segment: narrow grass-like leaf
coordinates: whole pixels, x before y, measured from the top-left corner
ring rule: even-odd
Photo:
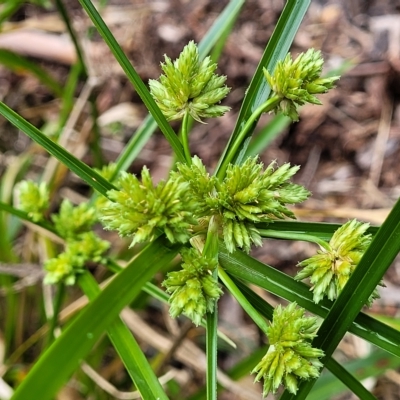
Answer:
[[[228,29],[232,26],[236,19],[238,15],[240,10],[246,1],[243,0],[231,0],[229,3],[219,15],[205,35],[201,41],[198,46],[200,59],[202,59],[208,54],[224,33]]]
[[[226,270],[230,274],[238,278],[261,287],[274,294],[289,301],[295,301],[302,307],[315,314],[325,318],[333,303],[324,298],[318,305],[313,302],[311,293],[308,286],[300,282],[295,281],[289,276],[269,266],[258,261],[242,252],[237,251],[232,254],[228,253],[225,247],[220,242],[220,263]],[[400,357],[400,336],[398,331],[360,312],[359,314],[349,329],[349,331],[362,338],[391,353]]]
[[[168,400],[168,399],[159,381],[137,342],[130,331],[118,316],[114,322],[109,325],[107,332],[112,343],[122,360],[127,371],[135,384],[143,399],[153,399]],[[97,283],[89,273],[87,271],[79,277],[78,282],[81,288],[91,301],[100,294],[101,291]]]
[[[146,86],[141,79],[109,29],[93,4],[90,0],[79,0],[81,4],[89,16],[96,27],[96,28],[107,44],[118,62],[124,71],[127,77],[134,87],[149,111],[150,112],[173,149],[180,162],[185,162],[185,158],[182,146],[177,136],[156,104]]]
[[[84,359],[96,342],[118,315],[120,311],[138,295],[142,287],[156,272],[173,259],[179,250],[179,246],[171,246],[166,238],[160,237],[150,244],[122,271],[108,285],[91,303],[86,306],[71,324],[66,328],[62,334],[40,358],[16,391],[11,400],[26,400],[31,398],[32,393],[40,393],[40,400],[50,400],[71,375],[78,365],[80,360]]]
[[[292,0],[287,2],[266,48],[245,95],[234,131],[219,162],[216,172],[217,174],[227,152],[254,111],[268,99],[271,90],[264,77],[263,72],[263,66],[269,71],[273,72],[277,62],[285,57],[288,52],[302,20],[310,4],[310,0]],[[247,149],[248,140],[243,141],[235,162],[240,163]],[[247,137],[250,137],[254,130],[256,122],[253,127],[249,132]]]
[[[26,212],[17,209],[5,203],[0,201],[0,210],[6,211],[7,212],[23,220],[30,222],[43,228],[57,235],[59,235],[58,234],[53,225],[50,223],[46,221],[42,221],[38,222],[33,221]]]
[[[325,353],[325,358],[331,355],[365,303],[382,278],[384,274],[400,251],[400,199],[398,201],[379,230],[338,298],[334,303],[318,332],[318,336],[313,341],[313,346],[322,349]],[[316,380],[310,380],[300,386],[296,399],[305,399]],[[295,398],[291,395],[287,394],[282,398],[287,399]],[[379,330],[374,333],[380,334]]]
[[[63,148],[51,140],[31,124],[3,103],[0,101],[0,114],[3,116],[16,127],[22,131],[33,140],[40,145],[53,156],[65,165],[73,172],[81,178],[93,188],[105,196],[108,190],[115,189],[114,186],[84,163],[72,155]]]
[[[36,63],[32,62],[26,58],[22,56],[16,54],[11,51],[4,49],[0,49],[0,63],[15,72],[20,73],[21,71],[25,71],[29,72],[34,75],[56,95],[56,96],[61,97],[63,93],[63,88],[47,71],[42,68]]]
[[[341,224],[333,223],[306,222],[292,221],[275,221],[272,223],[260,223],[256,224],[256,227],[261,230],[274,230],[278,232],[299,233],[314,236],[326,241],[329,241],[336,230],[342,226]],[[370,226],[366,232],[370,234],[375,235],[379,228],[380,227]]]
[[[378,377],[383,374],[389,369],[396,369],[400,367],[400,358],[386,353],[378,349],[366,357],[345,363],[342,368],[353,374],[357,379],[362,380],[372,377]],[[341,394],[346,390],[346,386],[338,381],[332,373],[327,372],[322,374],[314,386],[307,398],[307,400],[329,400],[334,396]],[[365,397],[359,397],[363,399]]]

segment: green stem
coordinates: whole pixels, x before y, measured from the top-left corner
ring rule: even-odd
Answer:
[[[265,334],[267,333],[268,324],[256,310],[239,289],[222,267],[218,266],[218,275],[221,280],[228,289],[233,296],[234,296],[241,306],[245,311]]]
[[[53,314],[49,323],[49,327],[47,339],[46,348],[47,348],[51,345],[55,338],[54,333],[58,323],[58,317],[64,297],[65,293],[65,285],[62,281],[57,285],[56,292],[56,296],[54,301],[53,310]]]
[[[284,232],[266,229],[259,229],[260,235],[265,238],[270,238],[290,240],[294,240],[310,242],[318,244],[322,248],[326,249],[327,251],[331,250],[329,245],[326,241],[315,236],[301,233],[293,232]]]
[[[214,304],[214,309],[213,313],[207,312],[206,317],[206,344],[207,366],[206,378],[207,400],[217,400],[217,338],[218,316],[218,305],[216,300]],[[214,279],[218,280],[217,269],[213,273]]]
[[[206,382],[207,396],[207,400],[217,400],[217,354],[218,316],[217,308],[218,306],[218,301],[214,299],[214,312],[207,312],[206,317],[206,345],[207,367],[207,377]],[[203,249],[202,254],[208,258],[218,260],[218,252],[219,248],[218,243],[218,223],[215,217],[211,217],[208,229],[206,241]],[[216,268],[213,272],[213,277],[217,282],[218,278],[218,273]]]
[[[247,121],[244,127],[237,137],[233,144],[229,149],[217,173],[217,177],[221,180],[224,178],[229,162],[230,164],[238,151],[240,146],[245,138],[247,134],[262,113],[270,111],[274,109],[281,100],[280,96],[273,96],[264,103],[257,108],[252,114]]]
[[[189,166],[192,163],[190,150],[189,145],[188,130],[189,118],[189,114],[188,110],[186,110],[182,123],[181,129],[182,141],[183,148],[186,160]]]

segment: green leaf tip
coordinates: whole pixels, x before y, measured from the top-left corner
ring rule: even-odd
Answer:
[[[272,74],[264,68],[264,75],[273,92],[272,94],[280,97],[281,101],[275,109],[275,112],[280,112],[289,117],[294,121],[298,121],[299,117],[298,112],[298,107],[307,103],[316,104],[322,104],[315,94],[322,94],[334,87],[334,83],[341,77],[335,76],[327,78],[321,78],[322,68],[324,62],[320,52],[310,48],[307,52],[301,54],[293,61],[290,53],[282,60],[278,62],[274,71]]]
[[[263,392],[263,396],[267,396],[269,392],[275,393],[280,385],[283,384],[289,392],[294,394],[297,392],[299,380],[306,380],[318,377],[323,364],[318,359],[324,356],[324,352],[311,346],[312,339],[316,336],[316,332],[318,328],[317,319],[314,317],[304,317],[305,311],[294,302],[289,304],[286,308],[279,305],[275,308],[272,321],[267,330],[267,335],[269,340],[270,346],[266,354],[252,372],[257,374],[255,380],[257,382],[264,378]]]
[[[325,296],[331,300],[335,300],[343,289],[348,280],[371,242],[371,235],[365,233],[369,227],[369,223],[363,223],[354,219],[349,221],[338,229],[335,232],[326,248],[321,248],[317,254],[299,263],[298,267],[302,268],[295,277],[296,280],[301,280],[309,278],[312,285],[313,297],[314,302],[317,303]],[[376,289],[371,295],[367,304],[370,305],[375,298],[380,298]]]
[[[150,93],[168,121],[182,119],[187,111],[195,120],[201,122],[201,118],[211,118],[221,116],[231,109],[225,106],[218,105],[223,98],[229,93],[230,89],[224,84],[226,80],[226,76],[219,76],[214,73],[217,65],[211,61],[210,57],[206,57],[203,61],[200,61],[198,49],[194,41],[190,41],[184,48],[178,59],[172,62],[170,58],[165,55],[165,62],[161,64],[162,69],[164,73],[160,76],[160,80],[149,80]]]
[[[212,271],[216,268],[218,263],[216,259],[213,259],[200,254],[199,251],[193,248],[188,249],[184,248],[181,252],[182,260],[182,270],[168,273],[167,279],[162,283],[168,293],[171,293],[170,301],[170,315],[174,318],[183,313],[197,326],[201,323],[202,318],[206,312],[213,312],[215,301],[219,299],[220,295],[223,293],[217,282],[212,275]]]
[[[19,208],[23,211],[25,211],[28,215],[34,222],[38,222],[44,219],[44,213],[49,207],[49,191],[46,183],[44,182],[39,184],[35,182],[26,180],[22,181],[18,184],[18,190]]]

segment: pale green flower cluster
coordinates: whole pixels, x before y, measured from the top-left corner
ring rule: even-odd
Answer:
[[[81,203],[77,206],[74,206],[68,199],[64,199],[60,207],[58,214],[53,214],[52,217],[57,232],[65,239],[70,239],[75,238],[78,234],[89,231],[91,227],[96,221],[96,210],[87,203]]]
[[[275,393],[280,385],[283,384],[289,392],[295,394],[300,380],[308,380],[319,376],[319,372],[323,365],[318,359],[324,356],[324,352],[311,346],[312,339],[316,336],[316,332],[318,328],[317,319],[314,317],[305,317],[303,308],[297,307],[297,303],[291,303],[285,309],[279,305],[274,310],[272,322],[268,328],[267,334],[270,346],[267,353],[253,370],[252,373],[257,373],[255,381],[259,381],[264,378],[263,395],[267,396],[269,392]]]
[[[92,226],[96,221],[95,209],[85,202],[75,207],[69,200],[63,200],[58,214],[54,214],[50,217],[54,221],[54,226],[58,234],[66,241],[65,250],[56,257],[48,260],[44,263],[44,268],[46,272],[44,282],[48,284],[54,284],[62,281],[68,285],[74,284],[76,279],[76,275],[83,272],[85,264],[89,261],[98,262],[104,262],[103,254],[110,247],[110,243],[102,240],[91,231]],[[43,214],[47,209],[49,205],[49,192],[45,182],[39,185],[33,182],[27,181],[22,181],[19,187],[19,201],[21,209],[27,212],[32,219],[37,222],[43,219]]]
[[[34,222],[38,222],[44,219],[44,212],[48,209],[49,205],[49,192],[47,186],[45,182],[38,184],[32,181],[21,181],[18,186],[19,198],[19,208],[24,211],[28,213],[28,215]]]
[[[172,62],[170,58],[165,55],[165,63],[160,64],[164,74],[160,76],[160,81],[154,80],[149,80],[150,92],[160,109],[168,120],[178,120],[183,118],[187,112],[196,120],[201,122],[201,118],[209,118],[221,116],[231,108],[217,104],[229,93],[230,89],[224,84],[226,80],[226,76],[218,76],[214,72],[218,66],[211,61],[210,57],[206,57],[203,61],[200,62],[198,48],[194,42],[190,41],[184,48],[178,59]]]
[[[310,48],[306,53],[301,53],[293,62],[290,52],[283,61],[279,61],[272,75],[264,67],[264,75],[273,92],[273,95],[277,95],[282,99],[274,112],[281,112],[288,116],[294,121],[298,121],[298,107],[307,103],[318,104],[322,104],[315,95],[325,93],[330,89],[334,87],[334,83],[340,78],[336,76],[325,78],[321,78],[322,68],[324,62],[320,52]]]
[[[218,263],[215,259],[210,259],[202,255],[194,248],[189,249],[183,249],[181,253],[183,263],[181,271],[175,271],[168,273],[167,278],[162,285],[166,287],[166,291],[171,294],[169,301],[171,305],[170,310],[170,315],[174,318],[183,313],[197,326],[201,323],[202,318],[206,312],[214,312],[214,304],[223,292],[212,275],[212,271],[216,268]]]
[[[369,227],[369,223],[363,223],[356,220],[351,220],[342,226],[335,232],[326,248],[321,248],[316,255],[299,263],[297,266],[303,268],[297,274],[295,280],[301,280],[309,278],[312,285],[313,297],[314,302],[317,303],[325,296],[332,300],[336,299],[344,287],[371,242],[371,235],[366,233]],[[376,289],[369,298],[368,302],[369,306],[375,298],[380,298]]]
[[[262,163],[258,162],[257,157],[250,157],[241,165],[230,164],[227,169],[226,176],[221,183],[216,177],[210,177],[207,173],[204,166],[199,158],[194,157],[191,166],[178,164],[177,169],[185,181],[189,183],[191,195],[197,203],[197,216],[204,217],[215,215],[220,218],[223,232],[223,237],[228,251],[232,252],[238,247],[248,252],[252,244],[261,245],[261,237],[254,223],[259,222],[269,222],[287,217],[294,218],[294,214],[287,208],[285,204],[293,204],[301,202],[308,198],[310,193],[302,186],[291,183],[289,179],[298,171],[299,167],[291,167],[287,163],[278,168],[273,161],[264,171]]]
[[[76,276],[84,271],[85,264],[89,261],[97,262],[98,263],[105,262],[103,255],[110,247],[110,243],[106,241],[102,240],[91,231],[80,234],[73,239],[68,240],[66,244],[66,248],[64,252],[59,254],[58,257],[52,258],[45,262],[44,267],[46,274],[44,279],[44,283],[49,284],[53,284],[62,281],[68,285],[73,285],[76,280]]]
[[[133,236],[132,246],[137,243],[151,240],[160,232],[164,232],[170,241],[184,243],[190,239],[191,226],[198,221],[194,218],[195,206],[189,195],[188,184],[181,179],[169,179],[154,186],[148,169],[144,167],[142,171],[141,182],[133,175],[123,171],[116,185],[121,190],[112,190],[107,193],[110,200],[99,213],[101,221],[106,229],[117,230],[120,236]]]

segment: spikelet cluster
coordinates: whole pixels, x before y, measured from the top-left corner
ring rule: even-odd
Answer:
[[[172,62],[170,58],[165,55],[165,62],[161,64],[162,69],[164,73],[160,76],[160,80],[149,80],[150,93],[165,116],[169,120],[177,120],[182,119],[187,111],[195,120],[202,122],[200,118],[210,118],[220,116],[229,111],[229,107],[219,105],[220,101],[229,93],[230,89],[224,84],[226,80],[226,76],[218,76],[214,72],[218,66],[211,61],[210,57],[206,57],[203,61],[200,61],[197,45],[191,40],[184,48],[178,59]]]
[[[184,243],[189,239],[192,225],[198,223],[194,217],[195,205],[191,200],[187,190],[189,184],[180,179],[169,179],[161,182],[155,187],[148,169],[144,167],[141,174],[141,181],[135,176],[123,171],[116,185],[121,190],[111,190],[107,193],[110,200],[99,212],[101,221],[106,229],[117,230],[120,236],[133,236],[132,246],[137,243],[151,240],[160,232],[164,232],[170,241]]]
[[[167,278],[162,284],[171,295],[169,300],[170,304],[170,315],[174,318],[183,313],[197,326],[201,323],[201,320],[205,313],[214,311],[214,304],[223,292],[212,275],[212,271],[217,267],[217,261],[201,255],[195,248],[189,249],[183,249],[181,253],[183,263],[181,271],[175,271],[168,273]]]
[[[53,214],[52,217],[55,227],[60,236],[67,240],[73,239],[74,238],[81,233],[89,231],[97,219],[95,209],[87,203],[81,203],[77,206],[74,206],[68,199],[64,199],[62,203],[58,214]]]
[[[302,268],[295,277],[296,280],[301,280],[309,278],[312,285],[313,297],[314,302],[317,303],[325,296],[332,300],[336,299],[344,287],[371,242],[371,235],[365,233],[369,227],[369,223],[363,223],[356,220],[351,220],[339,228],[333,235],[327,248],[321,248],[317,254],[299,263],[298,267]],[[370,305],[374,299],[379,297],[378,292],[375,290],[370,297],[367,304]]]
[[[252,244],[261,245],[261,237],[254,223],[259,222],[270,222],[277,219],[294,218],[294,214],[285,206],[288,204],[293,204],[304,201],[310,194],[304,187],[292,183],[288,180],[297,172],[298,167],[285,164],[278,168],[273,161],[264,171],[262,163],[258,162],[257,157],[250,157],[241,165],[230,164],[227,169],[226,176],[222,182],[214,177],[210,177],[199,159],[194,156],[192,166],[180,164],[176,167],[185,181],[189,183],[191,196],[196,199],[198,216],[203,217],[209,215],[215,215],[220,218],[226,247],[232,253],[237,246],[248,253]]]
[[[263,395],[267,396],[269,392],[275,393],[280,385],[283,384],[289,392],[294,394],[297,392],[299,381],[315,378],[319,376],[319,372],[323,365],[318,359],[324,356],[323,350],[313,348],[310,343],[315,336],[318,328],[317,319],[314,317],[304,317],[305,310],[297,306],[297,303],[291,303],[285,309],[279,305],[274,310],[272,322],[268,328],[267,335],[269,340],[270,346],[267,353],[253,370],[252,373],[257,373],[255,381],[264,380],[263,391]]]
[[[21,181],[18,186],[19,202],[19,208],[24,211],[28,213],[28,215],[34,222],[38,222],[44,219],[44,212],[48,209],[49,205],[49,191],[45,182],[39,184],[35,182],[31,181]]]
[[[320,52],[310,48],[307,52],[301,54],[293,61],[289,53],[285,59],[278,62],[272,75],[264,68],[264,75],[268,83],[271,87],[274,95],[280,96],[281,100],[279,105],[274,111],[279,111],[288,116],[295,121],[299,119],[297,107],[307,103],[318,104],[322,104],[315,94],[320,94],[325,93],[330,89],[334,87],[334,83],[339,79],[339,75],[327,78],[321,78],[322,68],[324,62]]]

